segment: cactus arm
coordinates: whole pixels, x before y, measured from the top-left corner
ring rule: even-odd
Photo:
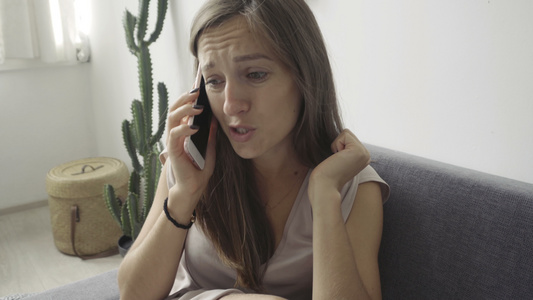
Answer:
[[[123,24],[125,32],[127,46],[132,54],[136,55],[139,50],[138,46],[135,44],[134,35],[134,31],[137,21],[136,17],[132,15],[129,11],[126,10],[123,19]]]
[[[104,197],[106,205],[108,209],[112,216],[118,224],[122,227],[122,224],[120,216],[120,212],[122,204],[119,199],[115,196],[114,187],[108,184],[104,184]]]
[[[133,240],[135,240],[139,234],[142,228],[143,224],[144,223],[139,222],[137,223],[133,226],[132,227],[132,233],[134,236]]]
[[[159,164],[159,159],[157,154],[151,151],[145,162],[145,171],[144,175],[145,183],[145,195],[142,210],[142,215],[144,220],[147,216],[154,199],[157,185],[156,178],[159,172],[158,168]]]
[[[139,100],[135,100],[132,102],[132,106],[133,122],[131,128],[133,135],[136,140],[136,147],[140,154],[144,157],[149,149],[147,149],[146,141],[145,126],[145,117],[143,105]]]
[[[152,132],[152,118],[153,96],[153,88],[152,69],[152,65],[150,53],[148,47],[143,45],[140,49],[138,60],[139,83],[140,87],[143,106],[145,123],[144,124],[145,136],[147,137],[151,136]]]
[[[159,121],[158,130],[155,134],[150,141],[150,145],[154,145],[161,139],[165,129],[166,122],[168,111],[168,92],[166,87],[164,83],[160,82],[158,85],[159,107]]]
[[[141,166],[137,156],[135,148],[136,142],[131,130],[131,125],[129,121],[128,120],[124,120],[122,124],[122,130],[124,143],[128,153],[131,159],[133,167],[136,171],[140,173],[142,170],[142,166]]]
[[[128,193],[127,204],[127,210],[128,216],[131,226],[131,236],[133,240],[135,240],[139,233],[143,223],[140,218],[139,213],[139,199],[138,195],[130,193],[129,195]]]
[[[140,44],[144,42],[142,42],[146,34],[147,28],[148,19],[149,11],[149,4],[150,0],[139,0],[139,19],[137,31],[137,38]]]
[[[141,187],[141,178],[138,172],[134,170],[131,174],[130,176],[129,185],[129,193],[132,194],[140,195]]]
[[[158,184],[160,179],[162,168],[162,164],[160,160],[159,159],[160,152],[157,145],[155,146],[154,147],[154,153],[156,154],[157,162],[155,177],[154,184],[155,182],[156,188]]]
[[[168,0],[159,0],[157,8],[158,8],[156,26],[153,33],[152,33],[148,42],[150,44],[156,41],[160,35],[160,34],[162,30],[165,16],[168,6]]]
[[[130,236],[133,240],[132,231],[131,227],[132,228],[130,220],[128,214],[128,203],[127,201],[122,205],[121,210],[121,219],[123,234],[126,236]]]

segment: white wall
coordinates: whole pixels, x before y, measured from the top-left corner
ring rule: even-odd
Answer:
[[[0,158],[0,209],[13,207],[47,199],[45,178],[48,171],[59,164],[86,157],[101,156],[116,157],[131,165],[122,141],[121,124],[124,119],[131,118],[130,103],[135,98],[139,99],[136,58],[127,50],[122,23],[122,19],[126,6],[132,13],[137,14],[137,0],[114,1],[102,0],[91,0],[93,16],[90,41],[92,50],[91,62],[87,64],[38,68],[0,72],[0,137],[3,146]],[[152,48],[154,68],[154,82],[164,81],[173,100],[182,89],[181,70],[177,62],[176,40],[171,17],[168,13],[164,30],[159,40]],[[152,1],[154,11],[156,7],[156,1]]]
[[[346,126],[356,133],[363,141],[432,159],[522,181],[533,183],[533,99],[533,2],[526,0],[507,1],[499,0],[449,1],[339,0],[335,1],[307,0],[316,15],[326,40],[334,69],[340,101]],[[181,41],[178,48],[181,54],[186,51],[189,26],[192,16],[202,1],[173,1],[172,17]],[[182,54],[180,62],[183,66],[190,57]]]
[[[533,2],[527,0],[431,1],[309,0],[325,35],[333,64],[346,125],[366,142],[498,175],[533,183],[533,117],[533,19],[529,16],[533,8]],[[92,0],[93,21],[91,34],[92,62],[84,65],[0,73],[0,137],[3,147],[0,162],[0,209],[46,199],[44,180],[47,171],[59,163],[90,156],[112,156],[130,163],[122,142],[120,126],[123,119],[130,118],[130,101],[139,96],[135,58],[127,51],[121,22],[125,6],[137,13],[137,0]],[[192,59],[188,51],[189,22],[202,1],[171,1],[162,36],[152,48],[155,82],[162,81],[168,85],[171,101],[190,89],[192,81]]]
[[[69,161],[96,155],[96,141],[92,125],[91,94],[89,73],[86,65],[43,68],[28,70],[0,72],[0,137],[2,148],[0,158],[0,209],[16,206],[47,199],[45,180],[47,172],[56,165]]]
[[[528,0],[504,1],[500,0],[402,1],[387,0],[377,1],[339,1],[311,0],[311,4],[323,29],[332,57],[346,124],[364,141],[437,160],[519,180],[533,183],[533,63],[533,2]]]

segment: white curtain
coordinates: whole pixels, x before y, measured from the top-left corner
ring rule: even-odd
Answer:
[[[77,2],[87,0],[0,0],[0,64],[10,59],[18,59],[37,60],[47,63],[52,63],[73,61],[88,61],[89,53],[88,38],[80,29],[79,20],[76,8],[78,8]]]

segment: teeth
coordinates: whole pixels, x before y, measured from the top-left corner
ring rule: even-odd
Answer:
[[[236,128],[237,133],[241,134],[245,134],[250,130],[243,128]]]

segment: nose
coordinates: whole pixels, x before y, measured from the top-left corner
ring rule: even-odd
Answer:
[[[227,80],[225,88],[225,99],[223,109],[224,113],[229,116],[235,116],[243,113],[249,111],[249,104],[246,94],[245,87],[241,86],[237,81],[231,81]]]

